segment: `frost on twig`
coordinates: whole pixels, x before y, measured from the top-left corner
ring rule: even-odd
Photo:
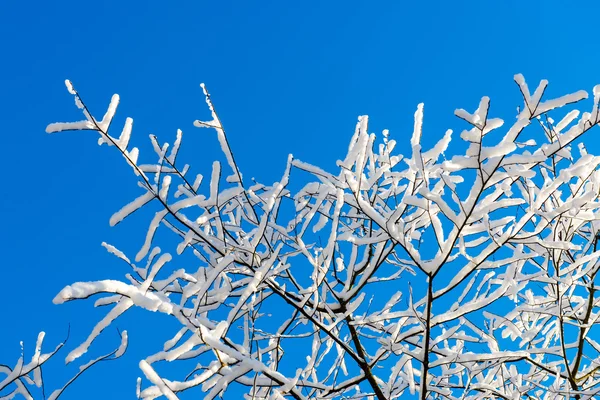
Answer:
[[[456,136],[450,129],[431,150],[422,147],[424,106],[418,105],[407,158],[396,151],[399,146],[385,130],[380,138],[369,132],[368,117],[360,116],[345,159],[338,161],[338,171],[326,171],[290,156],[279,183],[244,185],[222,123],[206,88],[202,86],[211,116],[208,122],[195,121],[194,126],[216,130],[226,167],[216,160],[206,180],[178,162],[183,134],[179,130],[173,147],[150,137],[156,162],[142,164],[139,149],[129,147],[133,123],[130,118],[117,138],[109,132],[119,99],[115,95],[102,119],[94,118],[68,80],[66,85],[86,117],[82,122],[50,124],[47,131],[96,130],[102,143],[116,147],[139,178],[140,195],[111,217],[111,226],[151,203],[159,206],[139,240],[140,248],[134,263],[114,246],[104,244],[107,250],[129,265],[127,279],[75,283],[65,287],[54,299],[55,304],[104,294],[95,304],[113,307],[67,360],[83,356],[98,334],[131,306],[168,315],[180,324],[162,349],[150,349],[139,365],[145,379],[138,381],[138,398],[178,398],[180,393],[195,388],[208,399],[242,391],[248,399],[317,399],[356,398],[395,399],[410,393],[420,398],[497,399],[532,398],[540,399],[593,398],[600,387],[600,345],[595,337],[598,295],[595,281],[598,269],[600,158],[572,148],[573,142],[598,123],[599,90],[595,88],[591,112],[562,108],[587,98],[585,91],[546,100],[546,80],[531,92],[522,75],[514,76],[524,102],[516,121],[508,124],[493,116],[489,98],[483,97],[475,111],[456,110],[466,129]],[[193,253],[198,262],[190,266],[153,246],[165,229],[179,237],[176,253]],[[157,366],[191,358],[198,365],[185,377]],[[302,189],[292,192],[288,183],[293,178],[306,180]]]
[[[45,383],[43,377],[42,368],[66,343],[67,339],[61,343],[52,351],[48,353],[42,353],[42,347],[45,336],[45,332],[40,332],[37,339],[34,353],[29,363],[24,364],[24,356],[21,355],[13,367],[0,364],[0,395],[2,399],[10,399],[15,398],[19,395],[26,399],[42,398],[46,399],[46,392]],[[48,400],[57,400],[71,384],[88,369],[100,362],[120,358],[125,352],[127,348],[127,330],[121,333],[121,343],[119,347],[110,353],[87,362],[79,367],[79,371],[61,388],[55,390],[48,396]],[[23,349],[23,344],[21,341],[21,346]],[[41,396],[37,395],[41,392]]]

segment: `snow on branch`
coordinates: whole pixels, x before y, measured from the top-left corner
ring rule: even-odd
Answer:
[[[23,353],[19,358],[15,366],[11,367],[6,365],[0,364],[0,379],[4,376],[3,380],[0,380],[0,394],[3,399],[10,399],[15,398],[19,395],[26,399],[33,399],[35,394],[41,392],[40,398],[46,398],[46,394],[45,382],[43,378],[42,367],[52,358],[53,358],[66,343],[68,338],[62,342],[52,351],[48,353],[42,353],[42,347],[46,332],[40,332],[37,339],[35,350],[30,362],[25,365]],[[55,390],[48,396],[48,400],[56,400],[65,392],[66,388],[70,385],[87,370],[100,362],[114,360],[123,356],[127,348],[128,342],[127,330],[120,333],[121,339],[121,343],[118,348],[105,355],[92,360],[79,367],[79,371],[61,388]],[[21,347],[23,351],[23,342],[21,342]]]
[[[456,110],[461,135],[449,130],[431,149],[424,149],[424,104],[418,104],[410,143],[396,143],[385,130],[381,136],[369,132],[368,116],[360,116],[345,157],[332,172],[291,157],[279,183],[245,185],[224,128],[205,85],[201,85],[210,115],[208,122],[194,121],[195,126],[216,130],[223,160],[215,161],[208,184],[178,160],[183,134],[178,130],[173,147],[152,136],[151,142],[157,161],[140,163],[139,149],[130,147],[133,122],[128,118],[118,138],[110,133],[119,98],[115,95],[102,119],[95,119],[69,81],[66,86],[86,118],[80,122],[50,124],[46,131],[97,130],[100,141],[117,149],[139,178],[140,194],[109,219],[114,227],[151,203],[160,209],[149,214],[149,228],[140,235],[135,264],[115,246],[102,244],[130,268],[125,279],[74,283],[63,288],[54,300],[55,304],[97,296],[96,305],[113,305],[86,340],[68,354],[67,362],[84,355],[101,332],[132,306],[169,316],[179,325],[163,348],[151,349],[139,365],[144,379],[138,380],[138,398],[176,398],[185,391],[203,392],[206,399],[244,391],[247,399],[326,399],[349,398],[396,399],[410,393],[422,398],[499,399],[528,398],[545,399],[592,398],[600,387],[600,346],[596,339],[599,293],[595,283],[599,268],[597,243],[600,236],[600,159],[571,145],[598,123],[599,88],[594,88],[594,103],[586,113],[572,108],[588,97],[583,91],[552,99],[544,98],[548,82],[543,79],[532,93],[522,75],[514,76],[524,103],[516,120],[510,124],[494,116],[489,97],[483,97],[474,111]],[[164,231],[177,236],[180,243],[174,251],[195,256],[198,262],[188,265],[155,247]],[[180,369],[167,370],[161,365],[191,359],[198,364],[187,376],[177,376]],[[300,190],[289,189],[292,178],[304,183]],[[224,161],[231,174],[223,179],[220,161]],[[409,157],[396,153],[404,145]]]

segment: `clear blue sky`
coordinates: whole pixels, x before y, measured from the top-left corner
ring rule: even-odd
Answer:
[[[405,150],[412,127],[412,116],[418,102],[425,102],[425,143],[435,142],[447,128],[462,128],[452,113],[455,108],[475,109],[482,95],[489,95],[496,115],[509,118],[521,101],[512,75],[521,71],[532,85],[544,77],[550,81],[549,95],[591,88],[600,81],[597,17],[600,4],[594,1],[390,1],[220,2],[184,1],[167,8],[164,1],[128,2],[107,0],[99,2],[66,1],[56,2],[0,1],[0,134],[3,150],[3,171],[0,192],[0,363],[15,362],[21,339],[31,349],[38,331],[48,331],[46,349],[53,347],[65,334],[70,321],[73,347],[106,311],[93,309],[93,302],[55,306],[50,301],[63,286],[74,281],[122,277],[127,270],[99,246],[104,240],[134,255],[143,240],[145,217],[116,228],[108,228],[108,217],[137,194],[131,171],[111,149],[96,147],[96,134],[83,132],[49,136],[43,131],[49,122],[73,120],[80,117],[63,85],[64,78],[70,78],[90,107],[101,116],[113,92],[122,96],[118,122],[129,116],[134,117],[134,144],[144,147],[150,132],[171,141],[177,128],[183,129],[188,161],[200,172],[206,172],[218,149],[214,135],[191,127],[193,119],[208,117],[198,84],[207,82],[244,175],[268,182],[279,179],[288,153],[331,170],[344,152],[358,115],[370,114],[372,131],[388,128]],[[69,390],[64,399],[133,398],[139,357],[149,335],[133,323],[149,320],[135,313],[116,324],[132,333],[132,347],[127,359],[99,366]],[[53,361],[54,370],[47,372],[49,389],[62,383],[74,369],[62,370],[62,358]],[[92,354],[98,354],[118,338],[111,330]],[[600,152],[595,130],[585,141],[590,152]]]

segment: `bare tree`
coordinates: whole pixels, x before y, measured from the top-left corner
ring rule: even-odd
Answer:
[[[600,158],[588,154],[581,143],[575,151],[572,143],[599,122],[600,86],[595,87],[592,111],[581,113],[572,106],[588,97],[583,91],[550,100],[542,100],[548,82],[542,81],[532,95],[522,75],[514,76],[524,101],[514,122],[505,129],[503,120],[489,117],[490,101],[485,96],[473,114],[461,109],[455,113],[468,126],[451,145],[452,130],[428,151],[422,150],[423,104],[416,110],[409,158],[395,152],[396,143],[385,130],[379,139],[368,131],[368,117],[360,116],[345,159],[337,162],[339,169],[332,173],[290,157],[280,181],[270,185],[244,181],[208,92],[202,85],[211,117],[208,122],[194,121],[195,127],[215,129],[227,165],[215,161],[207,184],[177,159],[183,135],[179,130],[172,146],[151,136],[157,162],[139,162],[139,150],[129,145],[133,121],[128,118],[119,137],[111,135],[111,123],[120,99],[115,94],[102,120],[94,117],[69,81],[66,86],[86,118],[82,121],[50,124],[46,131],[97,130],[100,142],[118,150],[139,179],[140,195],[112,216],[109,223],[116,225],[149,203],[158,205],[134,262],[114,246],[104,243],[106,249],[131,267],[125,279],[75,283],[64,288],[54,299],[56,304],[103,294],[95,306],[113,306],[85,341],[67,355],[68,363],[82,357],[100,333],[132,306],[165,314],[181,325],[162,349],[156,349],[138,364],[146,380],[138,379],[138,399],[177,398],[179,393],[195,388],[210,399],[244,389],[247,399],[394,399],[411,394],[423,399],[539,399],[594,398],[600,389],[600,339],[593,340],[600,298],[595,281],[599,267]],[[155,246],[159,226],[181,238],[175,253],[191,252],[202,266],[183,266]],[[40,382],[27,376],[47,359],[37,351],[31,365],[7,370],[9,378],[0,383],[0,392],[13,383],[15,393],[27,394],[25,384]],[[183,377],[157,373],[158,364],[194,359],[198,366]],[[291,190],[290,175],[305,183],[300,190]],[[122,355],[127,337],[115,355]]]

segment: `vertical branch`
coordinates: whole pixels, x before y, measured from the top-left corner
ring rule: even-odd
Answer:
[[[426,314],[424,324],[424,341],[422,349],[422,362],[421,377],[420,400],[426,400],[428,395],[427,382],[429,371],[429,350],[431,338],[431,324],[433,296],[433,279],[431,275],[428,275],[426,305]]]
[[[357,355],[362,359],[356,362],[364,373],[378,400],[387,400],[382,390],[377,382],[369,365],[366,354],[360,341],[356,328],[353,326],[351,317],[347,317],[346,321],[351,334],[352,340],[357,352]]]

